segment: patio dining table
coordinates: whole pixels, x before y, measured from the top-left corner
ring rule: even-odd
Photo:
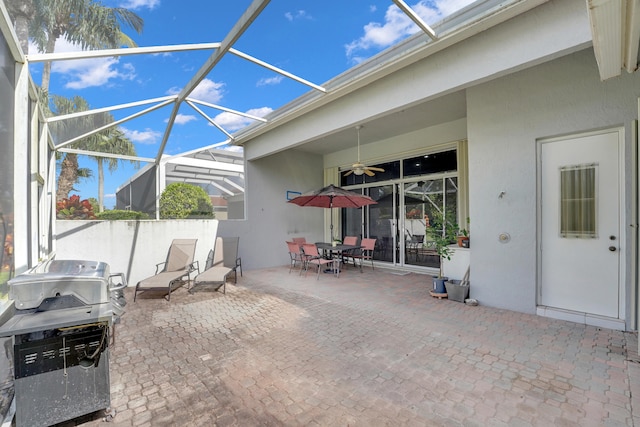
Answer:
[[[321,250],[324,257],[330,259],[341,261],[346,253],[356,250],[361,248],[362,246],[358,245],[354,245],[336,244],[324,242],[315,242],[317,248]],[[337,269],[339,274],[340,262],[334,262],[334,269],[328,270],[333,273],[337,267]]]

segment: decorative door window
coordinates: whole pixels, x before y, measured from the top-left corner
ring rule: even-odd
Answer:
[[[589,164],[560,167],[560,236],[567,238],[597,238],[597,214],[596,210],[597,192],[596,186],[598,169],[598,164]]]

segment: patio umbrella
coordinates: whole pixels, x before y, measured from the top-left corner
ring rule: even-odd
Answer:
[[[333,207],[346,208],[357,208],[368,205],[378,203],[370,197],[355,192],[349,191],[333,185],[329,185],[321,189],[309,192],[296,197],[287,202],[292,203],[302,206],[320,207],[332,209]],[[333,240],[333,217],[331,214],[331,237]]]

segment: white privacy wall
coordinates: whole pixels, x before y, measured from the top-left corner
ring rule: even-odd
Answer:
[[[483,304],[525,312],[534,313],[536,306],[536,222],[537,192],[536,169],[536,141],[544,138],[624,125],[626,138],[625,151],[625,193],[628,202],[630,191],[630,127],[637,116],[637,104],[640,93],[640,73],[626,74],[604,82],[600,81],[592,49],[587,50],[484,84],[467,89],[469,160],[470,217],[472,226],[471,295]],[[627,268],[627,307],[629,303],[629,251],[625,251],[623,259]],[[503,232],[511,234],[511,241],[505,244],[498,242],[498,235]],[[626,218],[630,218],[629,202],[625,207]],[[502,190],[506,193],[503,198],[497,197]],[[630,236],[627,226],[627,241]]]
[[[129,286],[134,286],[138,281],[154,274],[156,263],[165,262],[172,239],[197,239],[195,258],[203,268],[209,250],[213,249],[219,220],[189,219],[191,220],[178,220],[108,221],[88,221],[62,220],[56,221],[56,243],[55,258],[102,261],[108,263],[112,273],[125,273]]]

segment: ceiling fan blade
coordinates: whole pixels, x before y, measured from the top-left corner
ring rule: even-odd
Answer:
[[[345,172],[343,176],[346,176],[344,177],[348,176],[354,172],[353,170],[350,170],[346,172],[346,174]]]
[[[370,168],[365,167],[364,170],[363,170],[365,174],[369,176],[373,176],[375,175],[374,172],[371,171]]]
[[[385,170],[381,168],[375,167],[368,167],[366,168],[372,171],[380,172],[384,172]]]

